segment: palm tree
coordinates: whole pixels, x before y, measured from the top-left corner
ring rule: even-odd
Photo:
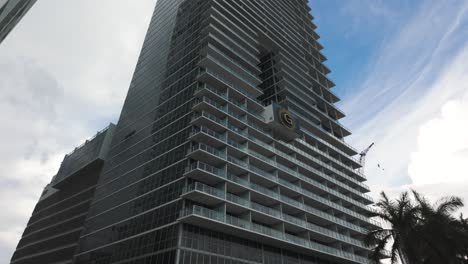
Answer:
[[[415,230],[418,234],[418,237],[422,238],[420,245],[424,250],[424,255],[421,256],[424,263],[431,264],[441,263],[454,264],[460,263],[460,256],[466,253],[466,247],[468,241],[468,237],[464,231],[462,222],[452,215],[464,205],[462,200],[458,197],[450,197],[442,198],[433,205],[424,197],[415,191],[412,192],[417,202],[419,210],[419,223]]]
[[[468,220],[461,215],[459,220],[452,215],[464,205],[459,197],[448,197],[441,199],[432,205],[428,200],[416,191],[412,191],[415,201],[414,203],[407,192],[402,193],[396,200],[390,200],[383,191],[380,200],[376,205],[379,209],[377,215],[386,222],[389,227],[370,231],[366,238],[366,243],[374,248],[370,257],[373,262],[378,263],[385,254],[385,248],[391,248],[389,256],[393,264],[398,262],[398,258],[404,264],[468,264]]]
[[[463,215],[464,214],[460,214],[459,220],[458,220],[460,232],[461,232],[466,236],[464,237],[468,237],[468,218],[464,218]],[[468,244],[465,240],[464,247],[461,252],[460,255],[460,263],[468,263]]]
[[[416,243],[417,239],[417,235],[414,231],[419,222],[418,213],[418,208],[411,200],[407,192],[402,193],[399,198],[394,201],[390,200],[384,192],[381,192],[381,199],[376,205],[379,209],[376,215],[384,220],[390,227],[385,229],[385,227],[369,232],[365,240],[366,244],[370,246],[374,246],[370,259],[377,264],[385,253],[385,248],[393,242],[391,248],[390,253],[391,263],[394,264],[400,259],[403,264],[416,264],[420,253]]]

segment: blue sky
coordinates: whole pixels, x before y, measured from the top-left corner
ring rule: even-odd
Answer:
[[[432,198],[455,194],[467,198],[468,128],[468,1],[464,0],[312,0],[311,5],[321,42],[325,48],[323,52],[332,71],[330,77],[337,85],[333,90],[343,99],[338,105],[349,115],[341,121],[352,129],[353,135],[347,140],[358,149],[362,149],[372,142],[377,143],[369,154],[366,171],[374,196],[383,189],[391,195],[410,188],[420,190]],[[64,155],[110,122],[117,120],[156,0],[108,0],[84,0],[76,1],[48,0],[38,2],[12,33],[0,46],[0,118],[2,125],[0,132],[0,205],[2,212],[0,219],[0,264],[8,262],[42,189],[56,172]]]
[[[395,0],[391,1],[371,1],[353,0],[349,1],[331,0],[317,0],[310,4],[315,21],[318,26],[317,32],[321,35],[321,43],[325,46],[324,53],[328,59],[327,65],[333,70],[330,76],[337,84],[335,91],[345,100],[356,91],[356,85],[363,81],[370,70],[373,57],[378,56],[381,47],[387,38],[398,30],[404,20],[408,19],[421,3],[420,1]]]
[[[468,36],[467,2],[462,0],[436,1],[375,1],[353,0],[348,1],[328,0],[316,0],[311,3],[312,13],[315,19],[324,49],[323,53],[329,58],[327,64],[332,70],[330,76],[337,85],[334,90],[342,99],[340,105],[349,116],[343,120],[344,124],[350,126],[355,134],[348,140],[361,150],[373,141],[377,144],[369,154],[368,172],[369,182],[379,187],[373,189],[397,188],[407,185],[434,183],[440,180],[429,180],[437,177],[429,175],[420,175],[421,167],[435,157],[451,160],[461,160],[454,164],[439,165],[438,172],[445,165],[458,168],[458,162],[465,161],[466,156],[446,157],[436,149],[427,150],[421,138],[430,137],[429,142],[437,141],[444,145],[444,138],[454,135],[453,131],[440,131],[435,128],[427,131],[426,127],[439,122],[441,127],[447,127],[443,109],[456,107],[455,114],[464,109],[467,86],[463,81],[467,69],[463,62],[456,65],[457,60],[465,61]],[[460,144],[447,152],[465,153],[463,139]],[[465,120],[452,121],[463,131],[465,127]],[[386,170],[377,169],[377,164]],[[453,174],[461,175],[460,171]]]

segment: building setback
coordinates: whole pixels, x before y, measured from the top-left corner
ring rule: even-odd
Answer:
[[[14,254],[11,261],[12,264],[30,264],[71,263],[94,193],[97,181],[107,155],[115,125],[111,124],[105,129],[96,134],[93,138],[77,148],[71,153],[65,156],[58,172],[44,190],[35,208]]]
[[[6,37],[22,18],[29,10],[37,0],[0,0],[0,44]]]
[[[326,77],[330,71],[323,63],[326,59],[321,53],[322,47],[306,0],[158,0],[130,87],[87,213],[73,260],[74,264],[219,263],[225,264],[326,263],[368,263],[369,249],[363,243],[364,234],[378,225],[370,218],[373,214],[364,175],[357,170],[361,165],[354,157],[358,152],[343,140],[351,132],[338,121],[346,115],[334,105],[339,99],[331,89],[335,84]]]

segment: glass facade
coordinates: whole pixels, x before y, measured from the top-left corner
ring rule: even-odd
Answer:
[[[159,0],[143,46],[135,72],[115,133],[109,155],[98,183],[95,196],[80,241],[79,249],[75,258],[75,263],[145,263],[149,261],[156,263],[174,263],[180,232],[177,222],[183,207],[182,191],[186,183],[184,174],[188,159],[186,155],[190,145],[188,138],[191,131],[191,122],[193,94],[197,85],[195,78],[198,72],[196,49],[200,40],[200,24],[203,19],[199,12],[204,12],[207,1],[187,1]],[[183,7],[194,15],[187,17],[181,11]]]
[[[33,5],[37,0],[1,0],[0,3],[0,43],[1,43],[26,13]]]
[[[333,82],[326,76],[330,71],[323,63],[326,59],[322,54],[307,0],[158,0],[121,115],[113,135],[80,236],[73,263],[80,264],[195,263],[329,263],[366,263],[369,250],[362,241],[365,234],[378,225],[371,218],[375,213],[368,207],[372,203],[365,177],[359,171],[360,164],[354,157],[358,152],[343,140],[351,132],[338,121],[346,115],[334,104],[340,99],[332,92]]]

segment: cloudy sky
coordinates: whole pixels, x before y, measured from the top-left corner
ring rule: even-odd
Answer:
[[[312,3],[323,44],[326,48],[324,52],[329,58],[328,64],[333,72],[330,77],[337,82],[336,92],[342,97],[341,105],[348,117],[343,121],[355,134],[348,140],[359,149],[363,149],[373,141],[376,145],[368,154],[366,170],[371,187],[376,194],[383,189],[394,194],[402,189],[413,188],[422,192],[433,198],[454,194],[465,197],[468,202],[468,24],[468,0],[433,1],[383,0],[370,1],[366,0],[318,0]]]
[[[325,55],[329,58],[327,65],[334,71],[330,76],[338,84],[334,91],[343,98],[340,107],[349,115],[342,121],[355,132],[348,140],[360,150],[375,141],[375,147],[369,152],[366,169],[370,185],[375,195],[382,190],[395,194],[404,189],[415,188],[434,198],[453,194],[468,198],[468,58],[468,0],[391,0],[313,0],[312,7]],[[4,42],[0,46],[0,154],[0,264],[8,262],[42,189],[56,172],[64,155],[110,122],[117,120],[153,8],[156,0],[81,0],[77,1],[43,0],[38,2]]]

